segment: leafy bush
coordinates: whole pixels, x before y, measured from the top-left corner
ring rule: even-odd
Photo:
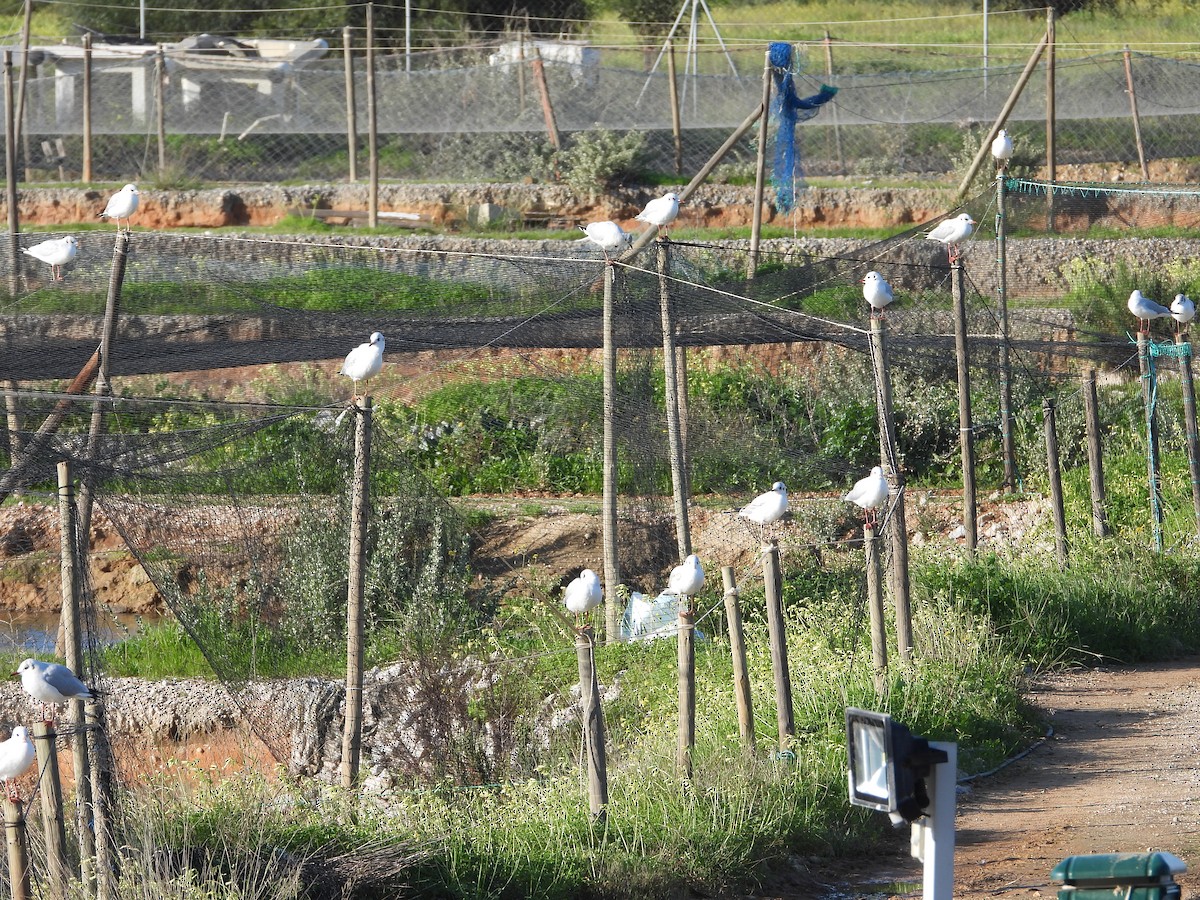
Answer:
[[[645,139],[640,132],[632,131],[620,135],[606,130],[578,133],[560,156],[564,182],[575,190],[594,199],[601,191],[614,186],[634,176],[638,168]]]

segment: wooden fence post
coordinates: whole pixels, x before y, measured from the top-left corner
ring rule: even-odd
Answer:
[[[762,94],[762,106],[765,112],[760,120],[756,155],[755,190],[752,211],[752,220],[749,252],[747,266],[747,280],[753,280],[757,270],[764,202],[766,153],[768,134],[772,71],[769,49],[765,54]]]
[[[795,735],[795,725],[781,593],[782,579],[778,543],[773,537],[762,552],[767,621],[770,649],[776,694],[778,726],[778,748],[780,754],[792,753]]]
[[[729,630],[729,636],[732,659],[735,702],[737,707],[740,735],[743,746],[750,755],[756,751],[756,740],[751,692],[742,619],[739,604],[739,598],[733,566],[726,566],[721,568],[724,590],[724,603]]]
[[[31,730],[37,758],[38,781],[50,884],[50,896],[58,898],[66,898],[68,887],[68,870],[61,784],[56,745],[57,734],[53,725],[45,720],[34,724]]]
[[[535,44],[535,55],[530,63],[542,107],[548,138],[552,146],[556,149],[561,149],[561,138],[557,125],[546,76],[543,60]]]
[[[955,341],[957,367],[961,458],[963,485],[963,513],[966,548],[972,553],[978,546],[976,479],[970,388],[969,357],[965,292],[962,265],[957,259],[951,267],[954,307]]]
[[[840,135],[839,113],[837,103],[832,103],[830,107],[836,159],[837,163],[837,174],[845,174],[845,166]],[[825,62],[825,71],[827,82],[832,83],[830,79],[833,74],[833,62],[832,39],[830,33],[826,28],[823,39]]]
[[[873,678],[877,699],[883,699],[886,688],[887,650],[887,640],[883,598],[881,569],[879,558],[879,541],[873,525],[869,522],[864,525],[864,544],[866,567],[867,595],[870,619]]]
[[[363,709],[363,658],[364,618],[363,601],[366,565],[366,546],[369,510],[370,455],[372,415],[372,399],[368,396],[362,398],[362,405],[356,408],[355,459],[351,499],[347,607],[347,661],[345,695],[345,715],[341,767],[342,786],[351,789],[357,780],[361,751],[361,733]]]
[[[608,801],[605,737],[602,707],[600,701],[594,654],[595,640],[590,625],[576,630],[576,647],[583,722],[583,738],[588,767],[588,787],[590,811],[594,821],[601,824],[605,821]]]
[[[603,380],[603,444],[602,527],[605,598],[605,643],[613,643],[621,640],[619,625],[623,612],[619,586],[621,582],[618,537],[618,482],[616,412],[617,351],[615,339],[615,265],[605,265],[603,297],[603,339],[602,358]]]
[[[1131,61],[1131,53],[1128,45],[1124,45],[1123,58],[1127,92],[1129,96],[1136,147],[1143,181],[1148,182],[1150,179],[1143,140],[1140,125],[1140,119],[1134,85]]]
[[[1158,430],[1155,405],[1156,393],[1151,356],[1149,334],[1139,331],[1137,340],[1138,354],[1146,430],[1148,491],[1150,501],[1154,550],[1160,554],[1163,550],[1163,508],[1162,504]]]
[[[999,402],[1001,442],[1004,470],[1004,488],[1007,493],[1015,493],[1017,484],[1016,454],[1013,430],[1012,399],[1012,372],[1009,341],[1010,335],[1007,301],[1007,256],[1006,252],[1007,232],[1007,195],[1005,187],[1005,170],[997,173],[997,201],[996,224],[997,259],[997,307],[999,330],[998,360],[1000,384]]]
[[[378,123],[375,54],[374,2],[368,2],[366,6],[366,79],[368,126],[368,177],[369,181],[368,196],[368,225],[372,228],[378,227],[379,194]]]
[[[15,299],[20,290],[21,256],[18,237],[19,231],[16,165],[17,153],[15,126],[12,63],[12,50],[3,50],[3,77],[6,125],[5,134],[6,199],[9,236],[10,269],[9,286],[10,295]]]
[[[357,121],[356,98],[354,79],[354,68],[352,52],[352,31],[349,25],[343,28],[343,50],[347,128],[348,168],[348,179],[351,184],[357,181]]]
[[[696,715],[694,632],[694,599],[686,595],[679,598],[677,629],[678,699],[677,772],[681,779],[691,781],[693,773],[692,757],[695,745]]]
[[[165,90],[166,78],[164,49],[160,45],[154,59],[154,89],[158,158],[158,174],[160,178],[164,177],[166,170],[166,137],[165,114]]]
[[[1175,339],[1179,360],[1185,419],[1186,439],[1194,512],[1198,534],[1200,534],[1200,436],[1198,432],[1194,381],[1191,366],[1192,350],[1187,331],[1177,331]]]
[[[11,900],[30,900],[31,894],[30,871],[27,844],[27,824],[21,805],[5,797],[3,804]]]
[[[92,129],[92,35],[86,32],[83,37],[82,105],[82,144],[81,183],[90,184],[93,178]]]
[[[669,97],[671,112],[674,149],[674,162],[676,175],[682,175],[683,168],[682,147],[681,114],[673,42],[668,40],[666,49],[668,77]]]
[[[1089,480],[1093,531],[1096,537],[1103,538],[1108,535],[1109,530],[1106,513],[1106,500],[1095,369],[1088,369],[1083,376],[1083,393],[1085,409],[1086,438],[1089,466]]]
[[[661,239],[657,245],[657,266],[659,282],[661,326],[662,332],[668,447],[673,491],[678,553],[681,560],[692,553],[691,545],[686,472],[687,464],[683,456],[677,364],[669,274],[669,242]]]
[[[1056,554],[1059,565],[1063,567],[1067,566],[1069,549],[1066,524],[1059,452],[1056,429],[1055,402],[1050,398],[1044,398],[1043,403],[1043,411],[1049,484],[1056,539]]]

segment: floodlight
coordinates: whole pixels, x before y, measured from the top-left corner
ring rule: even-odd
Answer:
[[[925,780],[934,765],[948,761],[947,751],[931,747],[926,739],[912,735],[907,727],[895,721],[887,714],[848,708],[845,713],[849,767],[849,797],[852,804],[887,812],[896,825],[914,821],[926,813],[930,800]]]

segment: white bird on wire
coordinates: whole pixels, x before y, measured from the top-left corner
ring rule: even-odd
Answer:
[[[869,304],[875,313],[881,313],[894,299],[892,287],[877,271],[869,271],[862,280],[864,298]]]
[[[1157,318],[1165,318],[1172,315],[1170,309],[1148,298],[1144,297],[1139,289],[1133,289],[1127,302],[1128,310],[1139,320],[1139,331],[1149,334],[1150,328],[1150,321]]]
[[[0,744],[0,780],[3,780],[9,800],[15,802],[20,799],[14,780],[25,774],[32,766],[36,757],[35,749],[25,726],[17,725],[12,731],[11,736]]]
[[[139,196],[137,187],[133,184],[126,184],[120,191],[110,197],[104,211],[99,213],[99,217],[112,219],[116,221],[118,230],[120,230],[120,219],[126,219],[126,232],[130,229],[129,219],[138,208]]]
[[[381,371],[385,346],[384,336],[379,332],[373,332],[368,342],[359,345],[350,351],[338,373],[351,378],[354,386],[354,403],[359,399],[358,381],[366,382]]]
[[[51,266],[54,280],[59,281],[63,280],[61,268],[76,258],[78,250],[78,242],[74,236],[67,236],[62,238],[47,240],[27,248],[24,248],[22,252],[33,257],[38,260]]]
[[[634,236],[625,232],[617,222],[607,221],[591,222],[586,226],[579,226],[586,236],[585,240],[587,240],[601,248],[607,260],[610,252],[622,250],[632,245]]]
[[[603,599],[603,595],[598,575],[592,569],[583,569],[580,574],[567,585],[563,594],[563,601],[568,610],[576,616],[576,627],[582,627],[583,617],[593,609],[600,605]]]
[[[949,261],[953,265],[959,258],[958,244],[970,236],[976,223],[969,214],[964,212],[953,218],[942,221],[925,235],[926,239],[940,242],[947,246]]]
[[[997,135],[993,140],[991,146],[991,153],[997,164],[1000,169],[1005,169],[1014,152],[1014,144],[1012,138],[1005,129],[1001,129]]]
[[[869,475],[859,480],[842,499],[845,501],[854,503],[866,511],[866,521],[873,526],[877,522],[878,509],[883,505],[890,493],[889,483],[883,473],[882,467],[874,466]]]
[[[668,581],[668,586],[663,593],[686,597],[692,597],[699,593],[703,586],[705,579],[704,571],[696,554],[688,555],[683,563],[673,568]]]
[[[668,192],[664,196],[651,200],[640,213],[634,217],[638,220],[660,228],[664,228],[672,223],[678,215],[680,202],[678,196],[673,192]]]
[[[46,716],[46,706],[62,706],[73,699],[91,699],[93,695],[88,687],[68,667],[55,663],[49,663],[27,657],[11,675],[21,677],[22,687],[33,699],[41,704],[43,716]]]
[[[1179,326],[1187,325],[1195,318],[1195,306],[1192,300],[1184,294],[1180,293],[1175,296],[1170,307],[1172,316]]]
[[[739,511],[738,515],[760,526],[760,540],[764,540],[765,527],[778,521],[785,515],[788,509],[788,499],[786,485],[781,481],[776,481],[770,491],[760,494]]]

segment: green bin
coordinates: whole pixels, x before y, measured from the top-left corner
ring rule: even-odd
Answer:
[[[1051,874],[1051,879],[1064,885],[1058,890],[1058,900],[1179,900],[1181,887],[1174,880],[1176,875],[1186,871],[1187,866],[1179,857],[1167,852],[1079,855],[1066,858],[1056,865]]]

